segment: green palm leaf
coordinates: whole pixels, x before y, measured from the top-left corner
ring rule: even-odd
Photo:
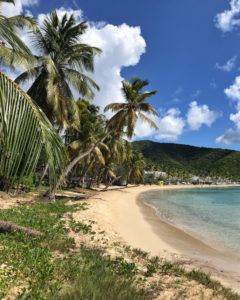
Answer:
[[[111,128],[115,128],[116,131],[122,131],[126,128],[126,133],[129,138],[132,138],[134,134],[134,130],[136,126],[138,118],[142,119],[143,121],[148,123],[152,127],[157,130],[158,126],[146,115],[143,113],[151,114],[155,116],[159,116],[158,112],[147,102],[150,97],[155,95],[158,91],[143,92],[142,89],[150,83],[146,80],[142,80],[138,78],[134,78],[129,81],[125,80],[122,83],[122,92],[126,102],[120,103],[111,103],[106,106],[104,110],[105,112],[109,110],[116,114],[109,120],[108,127]]]
[[[49,166],[50,183],[54,184],[66,162],[66,154],[63,143],[46,117],[40,109],[34,104],[32,100],[20,87],[1,72],[0,73],[0,178],[12,185],[20,180],[24,176],[30,176],[35,170],[42,150]]]

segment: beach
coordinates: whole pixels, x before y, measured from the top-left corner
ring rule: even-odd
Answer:
[[[240,290],[240,259],[232,253],[220,250],[206,244],[200,240],[161,219],[153,208],[145,204],[142,198],[142,193],[159,189],[170,189],[195,188],[195,186],[168,186],[162,187],[154,186],[140,186],[124,188],[116,188],[103,192],[99,192],[88,200],[90,207],[84,214],[79,215],[76,213],[75,218],[80,219],[82,218],[95,220],[100,228],[105,231],[105,235],[110,242],[120,243],[149,252],[153,256],[159,256],[164,259],[176,262],[181,262],[186,269],[198,268],[207,273],[225,285],[239,292]],[[114,249],[112,251],[114,255]]]

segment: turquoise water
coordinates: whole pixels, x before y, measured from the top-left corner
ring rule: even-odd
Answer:
[[[240,254],[240,188],[228,188],[224,189],[218,188],[191,189],[156,191],[148,192],[144,194],[145,201],[156,208],[160,216],[164,218],[169,222],[196,237],[201,238],[208,244],[222,246]]]

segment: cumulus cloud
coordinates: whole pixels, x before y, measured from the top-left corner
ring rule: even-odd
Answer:
[[[240,26],[240,0],[231,0],[230,3],[230,8],[221,13],[218,14],[215,19],[215,26],[224,32],[229,32],[235,29]]]
[[[179,109],[174,108],[170,108],[172,109],[169,109],[164,117],[160,119],[159,126],[159,133],[154,137],[157,139],[175,140],[179,138],[178,137],[182,135],[185,126],[185,122],[183,118],[181,116]]]
[[[162,117],[156,118],[158,117],[152,117],[150,116],[158,126],[159,130],[157,131],[153,129],[146,123],[139,121],[138,120],[135,132],[135,136],[136,138],[140,138],[152,136],[154,139],[159,140],[176,140],[182,135],[185,125],[185,120],[182,118],[181,113],[178,108],[170,108]]]
[[[237,76],[235,79],[234,83],[228,88],[227,87],[224,91],[227,97],[232,100],[236,102],[237,108],[240,109],[240,76]]]
[[[239,143],[240,141],[240,112],[235,113],[237,114],[232,114],[230,115],[230,119],[234,124],[234,128],[231,128],[227,130],[226,131],[223,135],[219,136],[216,140],[217,143],[227,144],[227,145]]]
[[[201,125],[206,125],[210,127],[217,118],[219,115],[220,114],[216,112],[209,109],[210,108],[206,105],[197,105],[199,104],[195,101],[194,101],[190,103],[190,107],[187,114],[187,122],[191,129],[193,130],[197,130],[201,128],[203,126]]]
[[[235,114],[230,114],[230,119],[235,125],[239,130],[240,128],[240,111]]]
[[[229,72],[231,72],[236,66],[237,56],[234,56],[228,60],[225,64],[221,65],[220,63],[216,63],[216,68],[222,71]]]
[[[216,141],[218,143],[229,145],[234,144],[238,144],[240,141],[240,130],[238,129],[231,129],[233,128],[229,129],[222,135],[217,138]]]
[[[38,0],[15,0],[15,5],[14,5],[10,3],[1,3],[1,10],[5,16],[9,16],[8,17],[21,14],[25,12],[25,9],[38,4]]]
[[[92,25],[88,31],[83,37],[83,41],[102,49],[103,53],[96,58],[95,67],[95,71],[92,77],[97,82],[100,87],[100,92],[97,92],[94,100],[96,104],[103,108],[108,104],[112,102],[123,102],[124,100],[121,90],[122,80],[124,79],[121,74],[122,68],[130,66],[134,66],[139,62],[142,55],[146,49],[146,44],[144,39],[141,35],[140,27],[134,27],[124,24],[117,26],[108,24],[100,28]]]
[[[217,143],[229,144],[233,144],[238,143],[240,142],[240,76],[239,76],[237,77],[236,77],[234,82],[230,87],[225,89],[224,91],[227,97],[235,102],[237,112],[234,114],[230,114],[230,118],[229,119],[233,122],[234,126],[234,127],[227,130],[226,131],[223,135],[219,136],[216,140]]]

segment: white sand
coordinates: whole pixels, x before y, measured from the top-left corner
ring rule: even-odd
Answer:
[[[218,279],[226,285],[240,292],[240,260],[229,253],[223,253],[205,244],[201,241],[177,228],[165,222],[158,217],[153,209],[144,204],[139,198],[141,193],[157,189],[193,188],[190,186],[169,186],[165,187],[153,186],[139,186],[112,190],[105,192],[101,192],[96,196],[90,199],[90,203],[94,204],[90,210],[90,217],[95,219],[106,232],[110,239],[121,240],[133,247],[149,252],[153,255],[158,255],[167,259],[187,261],[186,267],[196,266],[209,273],[214,277]]]

